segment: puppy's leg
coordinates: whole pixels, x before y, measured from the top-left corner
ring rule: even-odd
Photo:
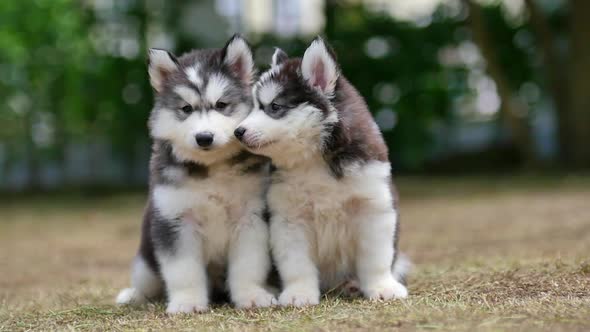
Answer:
[[[255,214],[250,214],[247,219],[240,223],[236,239],[230,245],[230,249],[228,267],[228,284],[232,300],[236,307],[240,308],[263,307],[271,306],[277,302],[274,295],[267,291],[264,286],[270,267],[270,256],[268,244],[268,239],[269,235],[268,226],[261,217]]]
[[[150,299],[159,296],[162,290],[162,281],[148,265],[143,257],[139,254],[134,260],[132,267],[131,282],[132,287],[121,290],[115,302],[120,305],[138,305],[146,303]]]
[[[271,241],[272,251],[283,285],[283,290],[279,297],[279,304],[285,306],[291,305],[299,307],[309,305],[315,305],[319,303],[320,294],[318,272],[316,267],[309,254],[309,241],[306,237],[302,224],[298,223],[290,223],[281,217],[277,216],[273,216],[271,223]]]
[[[392,262],[394,255],[394,249],[393,240],[397,218],[397,214],[393,211],[386,213],[382,213],[366,216],[364,220],[359,221],[358,236],[357,260],[356,265],[361,289],[365,296],[371,299],[379,299],[388,300],[394,298],[405,298],[408,294],[407,288],[394,278],[392,271]]]
[[[156,247],[156,253],[161,269],[162,276],[165,282],[168,298],[167,312],[171,314],[179,313],[202,312],[208,309],[208,291],[206,271],[206,265],[203,257],[202,240],[193,223],[175,220],[162,222],[159,226],[159,234],[166,234],[166,238]]]

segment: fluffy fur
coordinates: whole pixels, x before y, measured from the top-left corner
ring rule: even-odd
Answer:
[[[265,288],[265,282],[271,265],[268,245],[269,229],[264,217],[265,207],[264,198],[269,160],[244,151],[233,135],[235,128],[246,116],[252,107],[251,80],[254,74],[252,54],[246,42],[237,35],[223,49],[197,50],[176,58],[168,52],[160,50],[149,50],[149,75],[156,94],[155,103],[149,122],[151,136],[154,141],[150,169],[150,193],[144,219],[140,249],[132,267],[132,287],[121,291],[117,299],[119,304],[140,304],[163,294],[167,295],[167,312],[173,313],[205,311],[213,294],[228,291],[232,301],[238,307],[269,306],[277,300]]]
[[[387,149],[381,134],[361,96],[340,73],[334,54],[324,41],[318,38],[309,46],[302,59],[288,59],[280,49],[275,52],[270,70],[262,75],[254,89],[254,109],[236,130],[236,134],[247,148],[256,153],[270,157],[276,167],[268,194],[268,203],[271,214],[271,243],[272,253],[283,283],[283,290],[278,300],[281,305],[299,306],[317,304],[322,290],[327,290],[350,283],[359,285],[363,294],[370,299],[404,298],[409,294],[403,283],[408,260],[397,259],[398,214],[396,208],[396,194],[392,181]]]

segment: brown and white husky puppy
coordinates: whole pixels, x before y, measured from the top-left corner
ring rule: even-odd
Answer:
[[[271,69],[262,75],[254,88],[254,109],[235,131],[235,135],[250,151],[270,157],[275,167],[267,197],[271,218],[271,249],[284,287],[278,300],[281,305],[311,305],[319,302],[321,292],[349,283],[358,283],[363,294],[370,299],[406,298],[409,293],[404,285],[404,275],[409,263],[397,253],[398,217],[395,194],[386,144],[362,97],[340,72],[333,51],[321,38],[316,38],[301,58],[290,58],[278,48],[274,54]]]
[[[269,229],[263,216],[265,212],[264,194],[267,181],[269,159],[245,152],[233,134],[234,130],[252,109],[252,83],[254,68],[251,50],[245,40],[235,35],[222,49],[195,50],[177,58],[167,51],[151,49],[149,53],[149,79],[155,91],[155,104],[149,120],[150,134],[153,140],[149,197],[144,217],[140,248],[132,268],[132,287],[121,291],[117,299],[118,304],[138,304],[160,295],[167,294],[167,313],[201,312],[207,309],[211,292],[228,289],[232,302],[238,307],[269,306],[277,300],[263,287],[270,268],[270,257],[268,245]]]

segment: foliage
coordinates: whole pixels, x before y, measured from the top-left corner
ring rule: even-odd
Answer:
[[[112,158],[119,161],[128,177],[136,172],[138,156],[146,155],[148,146],[146,121],[152,102],[152,93],[146,73],[144,52],[149,44],[149,30],[154,26],[164,27],[177,53],[206,45],[180,24],[183,9],[194,3],[188,0],[172,2],[128,1],[114,2],[111,9],[100,8],[100,1],[36,0],[34,1],[0,1],[0,174],[7,174],[6,169],[27,168],[31,187],[39,184],[38,174],[42,164],[55,163],[64,177],[68,148],[76,144],[81,146],[108,145]],[[325,34],[337,53],[343,72],[362,94],[383,129],[396,170],[422,170],[442,144],[440,127],[451,132],[465,114],[458,112],[462,100],[474,98],[474,88],[470,78],[474,69],[464,64],[446,64],[440,57],[446,50],[459,48],[470,40],[471,34],[466,23],[468,16],[463,12],[450,13],[443,5],[425,22],[411,23],[398,21],[386,14],[367,10],[363,6],[328,0],[325,13],[327,18]],[[500,64],[507,74],[511,87],[516,93],[533,91],[533,97],[525,100],[533,111],[541,101],[538,91],[545,91],[546,84],[533,32],[527,19],[515,23],[507,20],[500,6],[492,5],[484,9],[486,27],[491,33]],[[270,45],[282,46],[290,55],[302,55],[311,37],[282,39],[274,35],[251,36],[258,50],[257,59],[262,66],[270,57]],[[567,18],[561,5],[547,18],[558,35],[564,34]],[[91,174],[98,166],[91,153],[86,165]]]

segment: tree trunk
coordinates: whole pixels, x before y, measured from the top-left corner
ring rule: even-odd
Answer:
[[[58,182],[59,180],[60,185],[67,185],[68,179],[66,172],[67,167],[66,162],[67,135],[65,127],[65,120],[63,114],[63,110],[60,106],[60,109],[54,112],[55,119],[54,120],[54,129],[55,133],[54,135],[55,139],[54,143],[55,155],[55,159],[59,169]]]
[[[571,53],[570,66],[571,87],[570,90],[570,120],[572,139],[569,143],[569,148],[571,165],[578,168],[590,168],[590,147],[587,146],[590,142],[590,81],[589,77],[590,73],[590,20],[588,16],[590,12],[590,1],[586,0],[570,0],[571,26],[570,55]]]
[[[39,152],[33,138],[33,123],[35,115],[33,110],[34,106],[28,110],[24,116],[23,120],[24,129],[25,155],[27,171],[28,189],[33,190],[38,190],[40,187],[40,175]]]
[[[542,56],[545,75],[549,84],[550,92],[553,99],[557,122],[559,153],[561,161],[565,164],[567,164],[571,154],[572,136],[571,130],[569,90],[568,70],[564,70],[566,60],[559,57],[556,47],[555,37],[548,21],[545,15],[534,0],[524,0],[529,12],[531,21]]]
[[[324,33],[328,40],[332,39],[335,35],[335,26],[336,12],[338,4],[337,5],[337,0],[327,0],[324,5],[326,7],[324,8],[325,20]]]
[[[530,125],[528,121],[528,106],[518,96],[514,94],[508,78],[499,62],[486,27],[481,7],[470,0],[463,0],[469,10],[469,22],[473,35],[474,41],[479,48],[486,63],[487,74],[495,81],[498,94],[502,102],[501,113],[500,115],[503,122],[510,132],[515,145],[523,159],[525,165],[530,165],[538,163],[532,139],[532,135]]]

